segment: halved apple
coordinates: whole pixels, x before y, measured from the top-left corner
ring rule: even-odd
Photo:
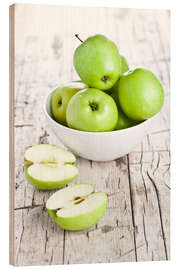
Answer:
[[[65,185],[72,181],[76,177],[78,173],[78,169],[75,165],[76,159],[74,155],[70,152],[57,146],[48,144],[39,144],[28,148],[25,153],[24,162],[25,174],[28,181],[34,186],[39,189],[48,190],[56,189]]]
[[[77,184],[72,186],[66,187],[60,190],[55,193],[47,200],[46,205],[48,212],[54,221],[62,228],[66,230],[83,230],[88,228],[92,226],[97,223],[100,218],[104,215],[107,205],[107,194],[102,192],[98,192],[94,193],[94,186],[90,184]]]

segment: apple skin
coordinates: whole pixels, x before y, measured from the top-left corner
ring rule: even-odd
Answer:
[[[157,78],[151,71],[142,68],[138,68],[122,76],[118,82],[117,86],[118,90],[118,96],[120,105],[123,111],[127,116],[128,118],[139,121],[142,121],[147,119],[158,113],[163,105],[164,101],[164,93],[163,88],[160,82]]]
[[[123,74],[128,71],[129,71],[129,67],[127,61],[125,57],[121,55],[120,57],[121,69],[121,74]]]
[[[125,72],[129,71],[129,67],[127,61],[125,57],[121,55],[120,58],[121,71],[120,74],[121,74],[120,77],[121,79],[121,77]],[[114,87],[116,87],[116,85],[118,81],[117,81],[113,87],[107,90],[106,89],[106,93],[111,94],[114,92]]]
[[[115,101],[117,105],[118,111],[118,119],[117,124],[115,128],[115,130],[125,129],[136,125],[140,123],[141,122],[130,119],[125,115],[120,106],[118,97],[117,92],[117,88],[114,87],[113,92],[111,95]],[[116,82],[116,84],[115,87],[117,84]]]
[[[121,67],[119,59],[120,57],[118,49],[114,43],[102,35],[96,35],[90,37],[86,40],[78,47],[76,49],[74,55],[74,64],[76,71],[80,77],[82,81],[90,87],[99,89],[104,90],[110,89],[115,83],[118,79],[121,74]]]
[[[75,129],[92,132],[101,132],[110,131],[114,129],[117,123],[118,117],[118,110],[115,102],[111,96],[100,90],[93,88],[89,88],[79,92],[72,97],[67,107],[67,122],[69,127]]]
[[[72,96],[79,91],[83,89],[87,88],[87,85],[79,81],[75,81],[73,82],[58,88],[53,92],[51,99],[51,111],[53,116],[56,121],[64,125],[67,125],[66,118],[66,111],[68,103]]]
[[[26,160],[24,163],[24,170],[26,178],[30,184],[34,186],[36,188],[40,190],[54,190],[63,187],[71,182],[77,177],[78,173],[74,176],[70,178],[68,178],[62,181],[63,180],[57,181],[51,181],[51,182],[39,180],[34,178],[30,175],[28,173],[28,168]]]
[[[117,124],[115,130],[117,130],[129,128],[134,126],[140,123],[140,122],[130,119],[125,115],[120,107],[118,107],[118,119]]]
[[[82,214],[75,217],[58,217],[55,212],[56,211],[52,210],[47,209],[47,210],[49,214],[56,224],[57,224],[62,228],[66,230],[76,231],[83,230],[84,230],[92,226],[98,222],[99,220],[104,214],[107,207],[107,196],[106,194],[106,199],[104,203],[95,210],[92,211],[85,214]]]

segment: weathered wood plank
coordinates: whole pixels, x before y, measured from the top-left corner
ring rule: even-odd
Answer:
[[[156,152],[146,155],[146,160],[144,163],[144,153],[142,152],[140,158],[138,153],[136,163],[130,165],[130,183],[132,192],[133,208],[133,212],[135,223],[137,229],[135,233],[136,239],[136,245],[140,245],[142,243],[146,243],[143,247],[137,251],[137,260],[160,260],[169,258],[169,221],[168,216],[170,215],[169,194],[169,151],[163,152]],[[131,159],[131,154],[129,154],[129,159]],[[134,160],[134,154],[133,155]]]
[[[54,224],[43,207],[36,207],[31,209],[20,209],[15,211],[15,223],[16,241],[15,264],[18,265],[22,265],[57,264],[63,264],[64,240],[64,231]]]
[[[164,260],[169,258],[169,154],[169,61],[169,13],[165,11],[127,9],[64,7],[21,5],[16,5],[16,22],[15,29],[16,33],[15,46],[16,50],[15,65],[16,69],[15,78],[15,151],[16,155],[15,170],[15,261],[16,265],[80,263],[131,261],[140,260]],[[95,184],[97,190],[101,190],[110,194],[107,212],[97,225],[85,231],[79,232],[65,232],[59,228],[51,221],[43,207],[37,205],[43,205],[52,192],[45,192],[34,189],[25,179],[23,171],[23,158],[26,147],[36,143],[46,143],[61,144],[47,125],[42,109],[44,98],[50,90],[67,81],[78,78],[72,64],[73,51],[80,43],[73,37],[77,32],[84,40],[90,35],[97,33],[105,34],[116,42],[122,54],[126,56],[130,67],[143,66],[154,71],[163,83],[166,95],[165,104],[158,120],[152,127],[152,133],[145,137],[142,143],[129,155],[119,160],[106,163],[98,163],[78,158],[77,164],[80,172],[75,182],[90,182]]]
[[[96,262],[94,263],[110,262],[131,261],[135,261],[135,250],[133,244],[133,238],[134,228],[125,222],[124,216],[119,208],[108,208],[105,215],[98,224],[97,228],[92,229],[86,233],[78,232],[80,233],[66,232],[65,244],[66,242],[65,255],[65,263],[89,263]]]

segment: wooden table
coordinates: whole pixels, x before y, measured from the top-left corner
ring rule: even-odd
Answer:
[[[136,261],[168,260],[170,256],[170,192],[169,177],[170,159],[169,136],[169,72],[170,52],[169,24],[170,16],[169,11],[160,11],[129,9],[63,7],[57,6],[23,5],[15,5],[15,107],[14,111],[15,155],[15,165],[14,188],[15,192],[14,207],[14,264],[20,265],[90,263]],[[112,162],[100,163],[78,157],[77,165],[79,169],[79,175],[74,183],[85,182],[95,184],[96,190],[100,190],[110,194],[108,206],[105,216],[99,221],[97,225],[85,231],[75,232],[64,231],[54,223],[48,215],[44,207],[45,202],[52,192],[39,191],[31,186],[25,179],[23,168],[23,161],[25,149],[32,144],[47,143],[62,145],[48,126],[42,109],[45,96],[50,91],[61,84],[78,78],[73,66],[73,51],[80,43],[73,35],[78,33],[83,40],[97,32],[106,35],[116,43],[122,55],[126,57],[131,68],[138,66],[143,66],[153,71],[163,83],[165,94],[165,102],[159,118],[153,126],[151,131],[137,147],[128,155]]]

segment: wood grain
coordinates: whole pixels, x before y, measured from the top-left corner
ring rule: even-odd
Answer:
[[[14,130],[15,172],[13,180],[14,200],[14,247],[12,264],[19,265],[35,265],[110,262],[137,261],[166,260],[170,259],[170,179],[169,175],[170,163],[169,131],[170,113],[170,85],[169,64],[170,60],[169,49],[170,45],[169,32],[169,11],[163,11],[132,9],[48,6],[42,5],[29,5],[15,4],[15,36],[14,43],[15,47],[14,116]],[[84,39],[96,33],[102,33],[115,41],[122,55],[126,57],[131,68],[142,66],[152,70],[159,77],[163,84],[165,93],[165,102],[160,117],[154,124],[151,131],[137,147],[128,155],[115,161],[100,163],[78,158],[77,164],[80,173],[74,183],[83,182],[94,183],[96,188],[109,194],[108,208],[104,217],[93,227],[85,231],[75,232],[64,231],[51,221],[44,207],[46,200],[53,192],[38,191],[27,182],[24,175],[23,166],[24,151],[28,146],[38,143],[50,143],[61,145],[46,123],[42,108],[45,96],[50,91],[62,83],[78,78],[73,67],[73,53],[79,42],[74,36],[77,32]]]

